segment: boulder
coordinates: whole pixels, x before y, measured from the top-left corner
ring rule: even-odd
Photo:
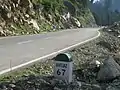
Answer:
[[[32,19],[31,18],[30,24],[32,24],[35,29],[39,30],[40,29],[36,20]]]
[[[77,18],[72,17],[71,20],[73,24],[74,25],[80,28],[81,26],[81,24]]]
[[[110,56],[103,62],[103,64],[100,69],[97,76],[97,80],[100,81],[104,82],[105,81],[110,81],[115,79],[116,77],[120,76],[120,68],[119,64],[116,63],[114,59]]]

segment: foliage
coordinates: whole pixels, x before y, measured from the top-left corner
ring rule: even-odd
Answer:
[[[63,1],[61,0],[38,0],[39,3],[43,5],[44,5],[44,10],[48,12],[52,12],[53,11],[54,12],[59,11],[60,12],[63,7]]]
[[[11,2],[9,2],[5,0],[4,4],[0,7],[2,8],[4,12],[1,12],[1,20],[0,22],[4,22],[2,26],[2,23],[0,23],[5,32],[6,33],[0,32],[1,33],[0,35],[2,36],[15,35],[32,34],[37,34],[42,32],[46,32],[55,31],[62,29],[74,28],[77,26],[72,24],[76,22],[75,21],[74,19],[72,22],[72,18],[74,18],[78,19],[79,22],[81,22],[80,24],[85,26],[86,25],[88,21],[86,20],[90,20],[91,16],[91,12],[89,11],[87,3],[88,3],[88,0],[19,0],[22,2],[18,2],[21,4],[14,4],[16,5],[15,7],[11,6],[12,4],[10,3],[14,3],[13,0],[8,0]],[[11,10],[8,10],[4,7],[9,7],[7,8]],[[6,32],[5,30],[7,29],[8,31]],[[65,4],[66,2],[67,4],[67,5]],[[9,8],[13,7],[12,8],[12,9]],[[70,17],[68,15],[69,13]],[[23,4],[25,5],[22,5]],[[34,21],[36,22],[33,22]],[[36,24],[38,25],[35,25]]]

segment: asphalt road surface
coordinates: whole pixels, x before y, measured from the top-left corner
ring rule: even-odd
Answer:
[[[18,68],[32,63],[57,54],[63,51],[65,51],[69,49],[79,45],[83,43],[93,39],[99,36],[100,35],[98,31],[99,28],[81,28],[81,29],[63,30],[63,31],[47,33],[46,34],[34,35],[16,36],[14,37],[0,38],[0,74],[6,73],[12,69],[13,70]]]

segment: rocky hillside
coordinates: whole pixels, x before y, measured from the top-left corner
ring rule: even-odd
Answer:
[[[59,30],[59,29],[70,28],[82,27],[87,25],[91,26],[91,25],[95,24],[95,21],[87,6],[88,0],[49,0],[0,0],[0,36],[18,35],[31,34],[37,34],[43,32],[47,32]]]

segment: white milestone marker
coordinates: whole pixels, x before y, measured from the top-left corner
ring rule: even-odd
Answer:
[[[72,82],[72,78],[73,66],[73,62],[70,55],[66,53],[62,54],[60,54],[56,56],[55,61],[54,72],[54,76],[57,78],[67,81],[68,83]]]

